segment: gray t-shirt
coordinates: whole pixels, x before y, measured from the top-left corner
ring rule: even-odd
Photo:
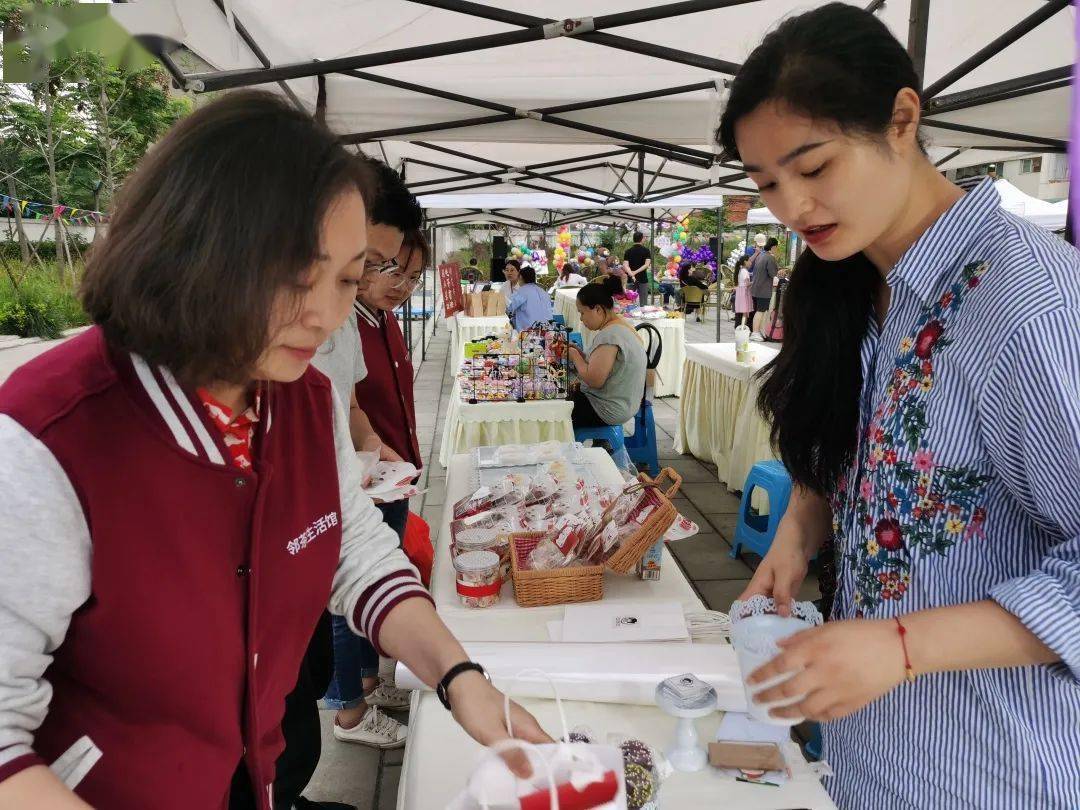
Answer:
[[[335,390],[348,410],[355,384],[367,377],[367,371],[363,352],[360,342],[355,309],[353,309],[346,320],[317,351],[311,363],[330,379]]]
[[[756,298],[771,298],[773,290],[773,280],[778,272],[778,266],[776,260],[771,254],[762,252],[753,263],[753,278],[751,286],[751,295]]]
[[[599,388],[593,388],[583,383],[581,387],[598,415],[610,425],[621,425],[633,417],[639,409],[644,392],[647,360],[644,346],[634,330],[618,324],[611,324],[593,336],[589,350],[590,355],[601,345],[614,345],[618,350],[618,355],[606,382]]]

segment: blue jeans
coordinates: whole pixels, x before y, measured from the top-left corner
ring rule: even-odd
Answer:
[[[668,304],[671,297],[676,296],[676,289],[673,283],[664,282],[659,284],[659,290],[663,296],[663,300],[664,306]]]
[[[365,638],[354,633],[344,617],[333,615],[332,622],[334,661],[334,673],[324,699],[328,706],[335,709],[349,709],[358,706],[364,699],[362,679],[377,677],[379,670],[379,655],[371,643]],[[378,505],[385,523],[399,536],[399,546],[403,541],[408,514],[408,500]]]

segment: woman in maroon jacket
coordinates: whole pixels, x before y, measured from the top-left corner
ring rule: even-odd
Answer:
[[[0,651],[0,810],[100,807],[104,810],[270,810],[283,704],[317,619],[327,605],[384,654],[401,660],[431,685],[442,681],[448,706],[468,733],[485,745],[506,738],[502,699],[444,626],[392,533],[362,490],[344,410],[324,375],[308,367],[315,351],[345,319],[365,270],[365,177],[333,135],[272,95],[246,92],[229,95],[184,119],[151,151],[122,191],[104,243],[95,247],[84,278],[83,303],[97,326],[17,370],[0,390]],[[548,740],[530,716],[515,706],[514,732],[534,741]]]

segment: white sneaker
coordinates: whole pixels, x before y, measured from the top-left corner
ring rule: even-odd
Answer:
[[[400,689],[384,681],[379,684],[371,693],[365,695],[364,700],[368,705],[390,710],[401,710],[408,709],[411,701],[411,691]]]
[[[750,336],[750,340],[757,342],[764,342],[764,338],[760,333],[755,332]]]
[[[357,743],[380,749],[391,749],[404,747],[409,727],[382,713],[378,708],[371,705],[358,725],[347,729],[342,727],[335,722],[333,729],[334,736],[338,741]]]

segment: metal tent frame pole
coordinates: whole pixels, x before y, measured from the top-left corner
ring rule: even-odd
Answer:
[[[1067,149],[1067,142],[1058,139],[1008,132],[1001,130],[995,130],[963,124],[938,120],[933,118],[925,118],[921,121],[924,126],[933,127],[964,133],[969,133],[989,137],[1006,138],[1029,141],[1034,146],[1048,146],[1057,149]]]
[[[923,96],[924,100],[933,98],[991,58],[1050,18],[1069,5],[1070,0],[1047,0],[1044,6],[1025,18],[930,85],[924,89]]]
[[[316,60],[256,69],[242,69],[191,74],[187,87],[202,92],[220,90],[339,72],[496,48],[551,38],[559,34],[562,22],[552,21],[540,24],[535,23],[517,30],[368,54],[357,55],[327,60]],[[686,0],[674,4],[586,18],[593,32],[601,32],[606,29],[652,21],[753,2],[758,0]],[[714,71],[733,75],[738,70],[738,64],[712,59]]]
[[[951,112],[1042,92],[1068,86],[1071,81],[1072,67],[1068,65],[947,95],[941,95],[927,101],[924,105],[924,111],[930,114]]]
[[[649,245],[650,253],[650,271],[655,279],[656,278],[655,265],[655,209],[650,207],[650,241]],[[652,284],[650,283],[648,287],[648,303],[652,304]]]
[[[446,178],[440,182],[453,182],[457,180],[486,178],[494,181],[498,184],[510,183],[528,188],[539,188],[523,183],[518,179],[507,180],[504,176],[509,170],[486,172],[471,172],[453,167],[433,163],[415,158],[406,158],[407,161],[419,165],[446,171],[463,176],[456,178]],[[522,174],[526,177],[549,182],[569,188],[597,194],[594,188],[559,178],[548,178],[523,169],[511,171]],[[626,196],[612,193],[607,199],[617,199],[624,202],[632,202],[631,198]],[[592,198],[581,197],[581,199],[592,201]],[[565,192],[559,191],[567,196],[575,196]],[[439,190],[434,190],[429,193],[439,193]],[[553,189],[540,189],[546,191],[553,191]],[[410,184],[410,188],[416,187]]]
[[[576,35],[578,39],[628,52],[660,58],[667,61],[699,67],[717,73],[734,75],[740,66],[734,63],[618,35],[595,31]],[[537,17],[464,0],[412,0],[419,4],[454,11],[478,18],[524,27],[558,24],[562,22],[551,18]],[[736,5],[740,3],[731,3],[725,5]]]
[[[722,276],[721,272],[723,252],[724,247],[723,240],[723,210],[721,206],[716,209],[717,219],[717,252],[715,258],[717,267],[716,272],[717,276],[716,280],[717,290],[716,325],[716,342],[719,343],[721,338],[721,302],[719,297],[721,294],[721,280]]]
[[[908,46],[908,51],[920,80],[924,79],[929,21],[929,12],[930,0],[910,0]]]
[[[934,164],[935,168],[939,167],[943,165],[954,158],[967,151],[966,148],[961,147],[951,152],[947,155],[940,159]]]

